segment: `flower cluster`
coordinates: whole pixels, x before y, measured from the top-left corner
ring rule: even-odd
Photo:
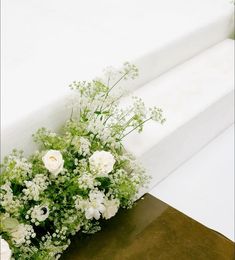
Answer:
[[[4,160],[1,167],[0,192],[1,203],[0,208],[1,234],[1,258],[7,260],[12,259],[31,260],[49,260],[58,259],[70,243],[70,237],[78,232],[93,233],[100,230],[100,219],[109,219],[114,216],[120,208],[130,208],[137,197],[138,191],[148,183],[148,177],[133,156],[126,151],[122,144],[122,139],[135,130],[141,132],[145,123],[150,120],[164,122],[161,109],[157,108],[147,109],[143,101],[135,97],[131,106],[124,108],[117,106],[122,95],[113,90],[118,83],[129,78],[135,78],[138,74],[137,67],[125,62],[123,69],[114,74],[110,72],[106,73],[108,79],[97,79],[90,82],[73,82],[70,87],[76,92],[75,99],[72,103],[72,111],[71,116],[58,133],[52,132],[44,128],[39,129],[34,136],[34,140],[39,144],[39,150],[27,158],[23,158],[23,153],[15,151]]]

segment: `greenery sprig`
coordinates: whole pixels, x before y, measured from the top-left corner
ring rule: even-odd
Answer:
[[[116,87],[124,80],[133,79],[138,76],[138,70],[135,65],[126,62],[120,71],[107,70],[105,79],[96,79],[89,82],[83,81],[73,82],[69,87],[75,92],[71,110],[71,115],[58,133],[42,128],[37,131],[33,136],[34,141],[39,144],[39,150],[27,158],[24,157],[23,153],[15,150],[5,158],[1,167],[0,190],[1,252],[6,260],[12,259],[31,260],[49,260],[58,259],[70,243],[70,238],[78,232],[93,233],[101,229],[99,219],[108,219],[114,216],[120,208],[130,208],[136,199],[139,190],[147,185],[149,177],[133,156],[123,148],[122,140],[134,131],[141,132],[145,123],[150,120],[154,120],[162,124],[165,120],[161,109],[156,107],[148,109],[140,98],[134,96],[131,104],[122,108],[119,103],[123,95]]]

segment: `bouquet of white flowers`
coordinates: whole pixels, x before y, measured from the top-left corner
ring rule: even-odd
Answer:
[[[41,148],[28,158],[24,158],[23,153],[15,150],[10,155],[6,157],[1,166],[0,193],[1,204],[0,209],[1,231],[1,259],[40,260],[58,259],[70,243],[70,237],[78,232],[93,233],[100,230],[100,220],[112,218],[120,208],[131,208],[140,188],[146,185],[148,178],[141,166],[137,163],[134,157],[126,151],[122,144],[122,139],[134,130],[141,132],[145,122],[152,119],[161,123],[165,122],[160,108],[147,109],[141,99],[135,97],[131,106],[121,108],[117,105],[122,95],[117,94],[113,89],[120,81],[129,78],[135,78],[138,74],[137,67],[125,62],[123,69],[115,73],[108,71],[106,84],[102,79],[97,79],[90,82],[73,82],[70,86],[76,93],[72,106],[71,118],[65,123],[59,133],[55,133],[43,128],[39,129],[33,137]]]

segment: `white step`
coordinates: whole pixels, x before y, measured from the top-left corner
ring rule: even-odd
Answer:
[[[148,106],[157,105],[163,108],[168,122],[163,126],[155,125],[155,123],[151,123],[147,125],[144,132],[140,135],[130,135],[126,142],[126,147],[138,157],[143,163],[147,170],[153,177],[150,188],[164,178],[177,167],[233,122],[233,54],[233,40],[226,40],[221,43],[209,49],[203,53],[166,73],[155,80],[147,84],[136,90],[134,94],[143,98]],[[65,97],[58,102],[54,103],[35,113],[30,117],[19,121],[10,127],[3,129],[2,134],[2,151],[1,156],[8,154],[13,148],[24,149],[27,155],[35,149],[32,141],[31,134],[35,132],[39,127],[45,126],[54,129],[58,128],[68,117],[68,111],[64,109]]]
[[[180,167],[176,170],[168,177],[156,186],[150,193],[154,196],[160,199],[208,227],[221,233],[235,242],[235,230],[234,221],[235,217],[234,212],[234,124],[211,142],[203,149]]]
[[[121,1],[115,0],[83,1],[71,0],[68,5],[61,1],[32,1],[24,0],[20,1],[2,0],[2,7],[2,127],[11,126],[29,116],[29,124],[35,123],[34,111],[44,111],[47,104],[54,110],[54,104],[59,98],[63,98],[67,91],[66,86],[74,80],[81,80],[100,75],[101,69],[110,65],[118,66],[125,60],[134,62],[140,69],[140,75],[139,80],[133,82],[132,88],[142,85],[176,65],[190,58],[194,55],[223,40],[231,33],[232,25],[233,6],[229,0],[179,0],[175,1],[155,0],[136,1],[132,0]],[[49,123],[39,116],[37,127]]]
[[[152,106],[156,105],[162,108],[168,121],[163,126],[153,122],[148,123],[142,134],[132,134],[127,137],[125,143],[127,149],[136,155],[143,164],[152,177],[150,188],[165,178],[174,170],[198,151],[206,144],[221,132],[232,124],[234,120],[233,112],[234,100],[233,102],[234,90],[233,74],[234,72],[234,41],[228,39],[204,52],[143,86],[134,92],[134,95],[141,97],[147,105]],[[123,105],[128,104],[129,97],[123,101]]]
[[[137,90],[135,94],[141,96],[145,100],[148,105],[159,105],[164,109],[167,119],[165,126],[154,125],[154,123],[147,125],[143,134],[137,136],[133,135],[128,138],[126,145],[129,150],[142,160],[147,169],[154,177],[152,181],[152,186],[159,181],[164,178],[176,167],[188,158],[196,151],[230,124],[233,120],[232,116],[233,92],[233,40],[226,40],[221,43],[209,49],[200,55],[166,73],[157,79]],[[12,148],[24,149],[27,155],[36,149],[32,141],[31,135],[40,127],[44,126],[50,129],[57,129],[68,117],[70,112],[65,109],[66,98],[64,97],[57,102],[53,103],[34,113],[29,117],[24,118],[9,126],[2,129],[1,140],[1,157],[11,152]]]

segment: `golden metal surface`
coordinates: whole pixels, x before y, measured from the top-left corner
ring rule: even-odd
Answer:
[[[113,218],[103,223],[101,231],[93,235],[79,234],[73,238],[70,246],[63,255],[62,260],[159,260],[234,260],[234,243],[228,239],[214,231],[209,229],[166,204],[152,196],[148,194],[141,198],[131,210],[122,210]]]

